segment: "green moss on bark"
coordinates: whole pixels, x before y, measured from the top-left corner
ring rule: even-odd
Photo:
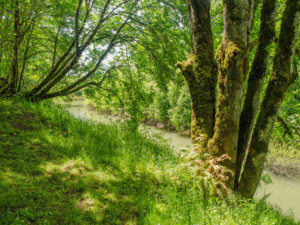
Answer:
[[[268,151],[268,147],[273,127],[275,121],[282,102],[287,91],[296,78],[297,74],[291,69],[292,61],[295,51],[295,47],[298,36],[298,32],[300,11],[300,6],[299,1],[292,0],[288,0],[286,6],[282,21],[280,35],[273,66],[271,76],[261,108],[261,110],[254,130],[249,152],[245,165],[245,168],[238,186],[238,190],[244,197],[253,197],[259,182],[261,176]]]
[[[275,36],[276,6],[277,0],[264,0],[261,13],[261,22],[259,36],[259,43],[251,69],[249,76],[246,96],[243,109],[240,120],[239,136],[238,145],[237,168],[237,176],[235,182],[235,186],[237,187],[242,169],[243,164],[247,153],[247,147],[249,143],[250,136],[253,129],[255,117],[256,117],[259,107],[260,97],[261,91],[266,73],[268,62],[269,54],[268,47],[272,42]]]
[[[215,120],[215,91],[217,75],[217,66],[214,57],[214,52],[212,35],[210,23],[210,0],[196,1],[188,0],[189,17],[191,41],[191,54],[185,62],[179,63],[177,65],[181,70],[186,81],[190,92],[192,103],[192,118],[191,131],[192,143],[198,147],[199,152],[204,152],[208,141],[211,136],[212,138]]]
[[[227,169],[228,180],[226,185],[231,189],[233,188],[233,182],[236,169],[237,145],[239,125],[239,121],[242,104],[242,96],[244,84],[244,63],[247,52],[246,46],[240,41],[234,42],[223,39],[222,43],[218,50],[217,56],[219,67],[218,85],[219,89],[217,103],[216,121],[213,138],[209,141],[208,146],[209,152],[216,157],[219,157],[223,155],[228,156],[219,164]]]
[[[216,65],[213,59],[211,62],[208,57],[205,53],[205,51],[201,57],[192,53],[186,61],[177,65],[181,69],[182,73],[186,80],[188,85],[192,101],[192,124],[191,129],[192,143],[200,145],[203,149],[206,146],[208,139],[212,137],[214,127],[215,105],[215,94],[216,72]]]

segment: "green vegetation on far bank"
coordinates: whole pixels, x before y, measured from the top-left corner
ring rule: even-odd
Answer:
[[[269,147],[269,152],[267,160],[266,167],[268,170],[278,175],[286,177],[295,178],[299,178],[300,176],[300,151],[297,147],[289,145],[285,143],[280,143],[273,139],[270,144]]]
[[[287,143],[276,138],[280,136],[280,132],[284,131],[277,132],[281,127],[277,127],[274,132],[271,142],[269,146],[269,153],[267,159],[266,168],[270,171],[277,175],[285,177],[296,178],[300,177],[300,152],[299,147],[295,144]],[[177,132],[181,135],[188,137],[190,137],[190,130],[182,131],[175,128],[170,121],[164,123],[161,121],[151,118],[147,118],[142,122],[146,125],[154,126],[160,129],[164,129]],[[123,117],[122,113],[104,110],[100,107],[92,100],[83,97],[73,96],[74,97],[63,98],[64,101],[82,100],[89,104],[92,110],[94,110],[102,114],[113,115]],[[184,108],[189,108],[188,106]],[[134,123],[135,121],[131,121]],[[283,139],[283,137],[280,138]]]
[[[208,195],[184,167],[179,165],[181,161],[167,145],[150,137],[147,133],[141,134],[136,132],[128,131],[123,125],[111,126],[82,121],[74,118],[67,112],[56,105],[46,102],[35,104],[15,99],[5,100],[0,100],[0,224],[179,224],[296,224],[293,218],[284,216],[277,210],[263,202],[250,202],[243,200],[233,200],[229,203]]]

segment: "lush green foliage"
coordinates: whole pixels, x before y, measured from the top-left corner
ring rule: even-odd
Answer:
[[[189,93],[187,86],[181,74],[175,67],[176,62],[184,60],[189,55],[189,35],[187,19],[187,12],[184,1],[178,1],[177,4],[166,5],[151,12],[150,16],[154,22],[149,24],[143,36],[136,45],[128,47],[130,64],[134,69],[129,72],[126,70],[122,70],[122,76],[116,81],[108,81],[107,85],[109,89],[98,90],[92,97],[98,108],[103,110],[107,109],[115,113],[120,111],[130,115],[133,120],[138,119],[137,123],[146,119],[152,122],[151,124],[164,123],[169,128],[176,128],[179,132],[190,128],[191,112]],[[277,122],[273,132],[276,142],[285,143],[296,146],[299,141],[299,107],[299,77],[289,91],[281,109],[280,114],[294,136],[292,137],[288,134],[286,129],[281,123]],[[221,1],[212,1],[211,12],[212,22],[212,29],[214,37],[214,45],[216,50],[220,43],[222,38],[223,26],[223,18]],[[260,26],[260,14],[261,6],[260,4],[255,15],[253,31],[251,35],[251,41],[255,42],[257,40]],[[276,27],[278,36],[279,29],[284,6],[284,1],[278,1],[279,14]],[[269,66],[263,89],[261,100],[268,83],[271,69]],[[272,44],[269,50],[271,54],[269,61],[273,60],[276,45]],[[250,60],[250,67],[254,57],[255,49],[254,47],[249,56]],[[130,107],[126,102],[134,102],[135,108]],[[296,55],[296,62],[300,56]],[[139,113],[139,116],[133,116]]]
[[[190,42],[187,7],[185,1],[171,0],[167,1],[163,0],[139,1],[132,3],[125,1],[99,1],[83,0],[78,15],[78,26],[83,25],[83,31],[79,36],[80,49],[87,44],[76,63],[69,69],[66,75],[51,90],[52,94],[60,94],[65,95],[73,92],[76,88],[60,93],[59,91],[65,90],[92,70],[97,63],[99,58],[103,58],[94,73],[76,87],[90,87],[84,91],[87,97],[93,99],[99,109],[116,113],[123,112],[131,121],[134,129],[140,121],[145,120],[164,123],[170,128],[175,128],[180,131],[190,128],[190,115],[189,96],[183,76],[176,68],[175,64],[187,58],[190,47]],[[18,50],[18,65],[20,76],[20,89],[21,93],[30,91],[46,77],[76,39],[76,10],[80,1],[37,0],[27,1],[0,1],[0,87],[6,82],[11,71],[12,63],[12,54],[16,37],[14,33],[15,12],[19,3],[20,15],[20,36]],[[274,130],[274,136],[280,142],[286,142],[295,146],[299,137],[297,130],[299,130],[299,78],[290,90],[281,110],[280,114],[292,132],[293,139],[281,123],[277,123]],[[215,49],[219,46],[222,38],[223,26],[223,18],[221,1],[215,0],[211,2],[211,20]],[[251,41],[255,41],[258,37],[260,22],[260,15],[261,5],[259,5],[255,18]],[[113,48],[106,53],[107,47],[113,38],[111,34],[116,32],[126,17],[130,19],[113,42]],[[101,29],[95,30],[97,22],[101,16],[106,3],[110,2],[107,12],[103,14],[107,19],[101,25]],[[278,6],[277,37],[284,6],[284,0],[279,0]],[[73,47],[66,59],[66,65],[58,70],[69,66],[77,50]],[[269,49],[271,53],[270,61],[274,58],[275,43]],[[93,9],[85,19],[86,12],[93,1]],[[119,5],[116,14],[109,14]],[[255,51],[251,51],[250,56],[251,62]],[[299,49],[295,61],[299,61]],[[87,38],[92,37],[92,41],[88,44]],[[94,37],[88,35],[96,31]],[[132,10],[136,10],[133,17]],[[269,83],[267,78],[265,84]]]
[[[14,99],[7,101],[0,100],[0,170],[0,224],[7,224],[120,224],[250,224],[295,224],[292,218],[287,218],[263,202],[247,201],[235,199],[228,203],[210,196],[188,171],[190,167],[176,165],[182,161],[168,147],[152,138],[146,133],[142,134],[126,130],[122,126],[110,126],[82,121],[74,118],[61,108],[48,102],[34,104]]]
[[[180,0],[61,0],[0,0],[0,94],[2,95],[15,69],[18,76],[16,93],[33,100],[76,94],[91,99],[98,109],[110,113],[121,114],[127,119],[125,124],[109,126],[76,120],[63,110],[48,102],[35,104],[16,99],[0,101],[0,200],[0,224],[25,224],[29,223],[46,224],[196,224],[294,224],[293,220],[285,217],[263,202],[247,202],[237,199],[228,203],[210,196],[181,160],[166,146],[146,133],[140,134],[136,131],[140,122],[144,121],[155,125],[159,123],[168,128],[184,131],[190,129],[191,115],[191,100],[185,80],[174,64],[186,59],[189,54],[190,42],[186,1]],[[272,168],[272,159],[281,165],[299,162],[299,105],[299,78],[288,92],[273,133],[274,139],[269,159]],[[211,6],[211,20],[215,49],[222,40],[223,22],[221,1],[213,0]],[[255,16],[251,42],[257,40],[260,24],[260,5]],[[280,26],[285,1],[278,0],[278,9],[277,33]],[[275,42],[270,48],[270,61],[274,60]],[[296,51],[295,63],[299,68],[299,50]],[[251,65],[255,50],[249,56]],[[270,79],[266,76],[264,90]]]

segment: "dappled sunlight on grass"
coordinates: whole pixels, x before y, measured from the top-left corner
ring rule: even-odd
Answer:
[[[91,211],[95,213],[101,213],[101,209],[105,209],[105,205],[104,207],[97,199],[92,197],[87,193],[88,194],[85,194],[81,200],[76,202],[76,207],[81,210],[86,211]]]
[[[37,104],[15,101],[0,101],[0,122],[0,224],[131,224],[221,224],[269,224],[272,220],[281,221],[277,224],[293,224],[293,220],[283,217],[278,213],[264,204],[248,203],[241,207],[237,205],[229,206],[213,198],[209,198],[195,185],[192,177],[177,168],[178,158],[168,146],[151,140],[150,136],[124,130],[117,127],[86,122],[75,119],[63,110],[48,103]],[[30,121],[30,129],[25,128],[28,121]]]
[[[30,177],[25,176],[25,175],[10,171],[12,170],[8,168],[2,168],[2,170],[0,173],[0,183],[1,185],[14,186],[16,187],[18,184],[23,183],[21,184],[31,183],[31,181]]]
[[[118,224],[136,224],[143,219],[144,210],[149,207],[151,195],[157,188],[158,179],[152,174],[162,174],[159,168],[153,165],[160,160],[157,156],[161,154],[173,154],[166,148],[161,148],[161,152],[152,152],[156,145],[137,136],[127,137],[114,128],[107,126],[85,124],[81,121],[73,119],[67,114],[59,113],[42,105],[30,105],[26,107],[20,107],[24,112],[32,114],[35,110],[40,113],[32,117],[35,129],[28,130],[24,133],[25,124],[21,126],[22,120],[18,120],[18,126],[11,126],[15,121],[17,117],[13,117],[0,131],[1,149],[1,167],[0,206],[6,212],[0,216],[1,224],[11,224],[16,221],[14,215],[18,215],[24,222],[45,224],[60,223],[75,224],[79,221],[85,221],[89,223]],[[14,111],[13,103],[5,103],[8,111]],[[3,121],[13,114],[1,114]],[[16,112],[15,116],[19,114],[23,112]],[[127,154],[131,151],[133,155]]]
[[[93,169],[88,165],[86,165],[83,161],[79,159],[74,159],[76,160],[66,160],[68,161],[61,163],[63,164],[57,164],[52,162],[48,162],[44,165],[40,166],[46,171],[46,173],[50,174],[55,171],[59,171],[68,173],[72,175],[76,175],[79,176],[88,171],[90,171]]]

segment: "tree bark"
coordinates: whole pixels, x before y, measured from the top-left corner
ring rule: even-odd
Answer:
[[[295,47],[298,35],[299,20],[300,12],[300,0],[287,0],[286,8],[283,17],[281,27],[280,35],[273,66],[271,76],[261,108],[256,125],[255,126],[248,154],[245,165],[245,168],[242,174],[240,182],[238,185],[238,191],[245,197],[252,198],[255,192],[262,174],[268,150],[268,146],[270,139],[274,123],[276,119],[281,104],[288,89],[297,77],[297,72],[292,72],[292,61],[295,51]]]
[[[28,58],[28,53],[30,46],[31,39],[33,31],[34,31],[35,21],[34,19],[32,23],[32,24],[29,29],[31,29],[31,30],[28,36],[27,42],[25,47],[25,51],[24,53],[22,65],[19,77],[18,85],[17,89],[17,93],[19,93],[21,91],[23,80],[24,73],[26,65]]]
[[[237,163],[237,172],[236,177],[235,186],[237,186],[240,175],[245,158],[249,141],[259,107],[260,99],[260,95],[268,64],[269,55],[268,46],[272,43],[275,36],[275,32],[276,6],[277,0],[264,0],[261,12],[261,22],[259,36],[259,43],[251,69],[248,80],[248,86],[245,100],[243,109],[240,120],[239,131]]]
[[[17,85],[19,78],[19,69],[18,58],[19,54],[20,34],[20,17],[19,0],[15,0],[15,6],[16,8],[14,14],[14,29],[13,50],[13,54],[12,58],[11,65],[10,73],[7,80],[7,85],[2,88],[2,90],[0,90],[0,94],[7,96],[11,96],[15,94],[17,90]]]
[[[52,64],[51,68],[53,69],[56,61],[56,55],[58,42],[59,36],[60,31],[62,27],[62,26],[61,24],[58,28],[57,33],[55,38],[54,47],[53,51]]]
[[[178,68],[180,69],[188,85],[192,101],[192,117],[191,132],[192,144],[197,146],[197,151],[206,151],[206,147],[208,140],[212,137],[215,120],[215,92],[217,72],[217,66],[214,57],[213,41],[210,23],[210,0],[188,0],[189,19],[190,25],[191,47],[191,53],[188,59],[184,62],[177,63]]]
[[[218,50],[217,54],[217,58],[219,66],[218,85],[218,93],[217,106],[216,121],[213,138],[209,141],[208,146],[209,151],[215,158],[221,156],[225,159],[219,162],[223,169],[222,173],[227,179],[223,181],[229,190],[233,190],[236,169],[237,147],[240,115],[242,106],[242,100],[244,85],[246,71],[248,67],[247,62],[247,57],[248,35],[250,19],[251,7],[248,0],[241,0],[237,1],[233,0],[223,0],[224,28],[224,36],[221,45]]]

